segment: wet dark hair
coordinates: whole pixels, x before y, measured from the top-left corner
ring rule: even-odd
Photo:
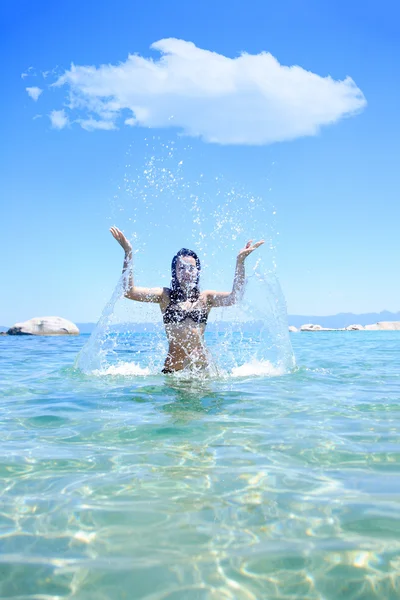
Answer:
[[[192,302],[196,301],[199,297],[200,293],[199,286],[199,282],[201,266],[200,261],[197,255],[194,251],[184,248],[183,248],[172,258],[171,269],[172,279],[171,284],[170,299],[171,303],[175,303],[189,300]],[[188,293],[180,286],[177,276],[176,271],[178,259],[180,257],[185,257],[187,256],[192,257],[195,259],[197,270],[197,275],[195,285]]]

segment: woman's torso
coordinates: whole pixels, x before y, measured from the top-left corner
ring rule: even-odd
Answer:
[[[164,368],[174,370],[181,370],[188,366],[203,367],[207,365],[207,355],[204,340],[204,336],[209,310],[207,304],[205,295],[201,294],[194,302],[188,300],[181,302],[171,302],[170,290],[166,289],[165,298],[160,307],[163,315],[163,319],[166,333],[169,344],[168,353],[165,363]]]

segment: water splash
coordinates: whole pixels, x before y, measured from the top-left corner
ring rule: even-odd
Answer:
[[[151,370],[147,367],[143,367],[133,362],[121,362],[115,365],[111,365],[103,369],[94,370],[92,375],[104,376],[102,375],[123,376],[125,377],[130,376],[146,376],[151,374]]]
[[[144,153],[147,157],[143,168],[133,168],[129,160],[123,183],[112,203],[112,218],[133,242],[135,284],[152,287],[169,286],[169,260],[165,260],[166,253],[172,257],[179,246],[191,247],[199,254],[202,264],[201,289],[231,290],[237,252],[249,238],[267,240],[253,268],[253,256],[246,261],[247,282],[243,301],[234,307],[212,310],[206,332],[206,340],[215,364],[212,375],[229,373],[234,376],[283,374],[293,368],[295,363],[289,336],[285,301],[276,273],[273,215],[276,211],[265,198],[250,193],[220,176],[208,177],[202,174],[190,179],[190,174],[195,168],[190,150],[187,146],[178,149],[176,142],[161,143],[156,137],[145,141]],[[77,358],[76,366],[86,373],[140,375],[160,372],[167,348],[158,305],[134,302],[124,299],[125,278],[121,277],[91,337]],[[173,218],[165,218],[173,212]]]
[[[267,360],[263,361],[258,361],[254,359],[249,362],[237,367],[234,367],[231,372],[231,377],[248,377],[253,376],[260,377],[277,376],[284,375],[287,371],[281,366],[274,366],[271,362]]]
[[[110,325],[113,318],[115,306],[117,302],[122,296],[124,287],[124,279],[122,276],[117,284],[110,300],[106,305],[98,322],[88,341],[77,356],[75,363],[75,368],[79,368],[86,373],[102,370],[108,366],[109,354],[113,352],[116,343],[110,335]]]

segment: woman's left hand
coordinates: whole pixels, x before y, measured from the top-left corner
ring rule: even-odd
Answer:
[[[259,241],[253,244],[253,240],[249,240],[246,245],[238,254],[238,260],[244,260],[250,254],[259,247],[265,243],[264,240]]]

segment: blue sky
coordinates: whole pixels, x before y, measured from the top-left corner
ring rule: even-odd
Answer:
[[[138,284],[167,285],[171,255],[183,245],[194,245],[200,232],[206,237],[196,248],[205,252],[206,282],[214,288],[229,285],[236,251],[249,236],[265,235],[268,241],[261,254],[267,268],[275,261],[290,314],[325,314],[399,310],[400,283],[397,275],[400,252],[398,141],[400,137],[399,8],[395,1],[373,2],[363,1],[324,3],[317,1],[184,2],[180,1],[139,3],[124,1],[96,3],[15,2],[2,6],[0,39],[3,61],[3,93],[0,98],[2,229],[0,248],[3,287],[0,299],[0,324],[7,325],[36,316],[59,315],[77,322],[96,321],[116,285],[122,262],[121,251],[107,230],[112,223],[122,227],[130,236],[136,232]],[[132,115],[122,102],[116,118],[97,106],[81,91],[99,82],[88,81],[81,67],[89,65],[104,84],[103,64],[126,67],[129,53],[159,61],[160,53],[150,45],[169,38],[193,43],[203,70],[190,84],[177,72],[182,63],[169,65],[178,87],[171,109],[169,95],[148,85],[141,125],[124,124]],[[169,191],[144,202],[143,189],[130,183],[141,176],[151,155],[158,157],[156,169],[159,178],[164,160],[174,177]],[[265,64],[251,58],[268,51],[279,62],[272,100],[267,111],[248,80],[253,76],[265,82]],[[228,94],[222,105],[195,86],[225,86],[226,69],[244,51],[251,59],[238,68],[239,94]],[[243,190],[231,201],[236,216],[221,229],[221,237],[211,235],[230,190]],[[176,129],[166,127],[164,108],[180,118],[180,129],[198,128],[201,137],[179,136]],[[337,83],[351,77],[367,104],[356,109],[357,98],[341,84],[325,87],[328,74]],[[77,65],[77,81],[51,87],[73,64]],[[48,115],[62,110],[71,123],[59,129]],[[192,226],[193,197],[197,193],[203,221]],[[205,51],[212,51],[223,65],[216,75]],[[88,119],[105,122],[111,130],[88,130]],[[288,113],[280,95],[286,86],[295,115]],[[300,66],[299,83],[280,66]],[[26,87],[44,90],[36,101],[26,92]],[[252,214],[247,210],[254,195],[258,207]],[[342,104],[345,110],[359,113],[339,118]],[[174,148],[173,158],[166,160],[166,145]],[[230,227],[238,229],[237,240],[230,237]],[[82,104],[70,110],[71,97]],[[214,135],[219,143],[211,143],[206,137]],[[242,143],[233,143],[235,135],[243,137]],[[306,71],[316,76],[309,84]],[[270,136],[283,139],[271,144]],[[180,50],[184,59],[189,46]]]

